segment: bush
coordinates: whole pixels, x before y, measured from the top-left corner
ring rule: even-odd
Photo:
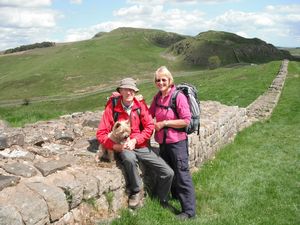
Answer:
[[[208,58],[208,60],[209,68],[212,69],[218,68],[221,64],[221,61],[219,57],[217,56],[212,56]]]
[[[43,48],[55,46],[55,43],[53,42],[41,42],[43,43],[38,43],[27,45],[22,45],[22,46],[11,49],[6,50],[4,53],[5,54],[7,54],[17,52],[24,51],[36,48]]]

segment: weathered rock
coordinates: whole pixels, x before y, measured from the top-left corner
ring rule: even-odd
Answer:
[[[74,172],[73,174],[76,180],[82,184],[83,184],[84,187],[83,192],[83,199],[87,200],[98,196],[98,180],[94,177],[86,173],[80,171],[76,171],[76,173]]]
[[[5,133],[3,134],[6,136],[6,140],[8,147],[13,146],[11,145],[16,145],[23,146],[24,144],[24,135],[21,129],[15,129],[9,128],[11,129],[6,129]]]
[[[9,164],[5,164],[2,166],[1,167],[7,172],[11,174],[13,174],[19,176],[27,177],[31,177],[37,174],[37,172],[34,167],[17,162],[16,162]]]
[[[63,154],[71,150],[71,147],[69,145],[65,145],[53,143],[47,143],[42,145],[42,148],[40,152],[45,158],[47,154],[48,158],[49,156]]]
[[[50,182],[52,183],[63,190],[66,196],[67,201],[69,205],[70,209],[72,209],[78,206],[81,202],[83,198],[84,183],[79,182],[70,171],[70,170],[72,171],[72,167],[69,171],[61,171],[56,174],[54,174],[48,179],[48,183]],[[76,172],[77,171],[73,171],[73,172]]]
[[[33,182],[35,183],[27,183],[26,185],[32,190],[40,195],[46,201],[48,208],[50,216],[50,221],[52,222],[60,219],[63,215],[69,211],[69,208],[67,202],[66,197],[64,193],[61,189],[57,187],[52,185],[52,186],[42,183],[38,182]]]
[[[4,149],[9,147],[7,141],[7,136],[2,134],[0,134],[0,150]]]
[[[83,124],[81,125],[83,126],[87,126],[95,128],[97,128],[100,122],[100,117],[98,118],[92,118],[84,120]]]
[[[4,158],[19,159],[30,160],[30,161],[34,160],[35,156],[35,155],[30,152],[27,151],[22,148],[23,147],[17,146],[13,146],[15,147],[4,149],[6,150],[0,151],[0,156],[2,156]]]
[[[74,133],[70,131],[62,130],[56,130],[55,132],[55,136],[54,136],[56,140],[70,141],[71,142],[73,141],[75,137],[74,138]]]
[[[22,218],[18,211],[17,211],[15,207],[8,205],[0,205],[0,225],[24,225]]]
[[[52,173],[56,172],[57,170],[61,170],[71,165],[67,162],[63,160],[51,160],[51,161],[35,163],[34,166],[44,175],[42,176],[47,176]]]
[[[11,188],[7,188],[0,192],[0,203],[5,202],[6,206],[11,206],[17,209],[26,225],[40,225],[49,224],[49,219],[48,208],[46,202],[37,194],[33,192],[24,185],[20,184],[18,186]]]
[[[16,184],[18,183],[20,179],[19,177],[11,176],[0,175],[0,191],[7,187],[12,186],[18,185]]]

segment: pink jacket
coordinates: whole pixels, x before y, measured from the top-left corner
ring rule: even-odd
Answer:
[[[155,95],[153,99],[149,110],[153,118],[155,117],[157,122],[163,121],[164,120],[183,119],[189,124],[191,117],[191,113],[189,109],[189,105],[187,99],[184,95],[183,93],[179,93],[176,99],[176,105],[177,111],[179,118],[177,117],[175,113],[172,109],[168,110],[164,108],[157,106],[156,105],[156,100],[159,105],[168,106],[173,92],[174,92],[176,88],[174,85],[171,90],[167,96],[162,99],[159,91],[156,96]],[[175,143],[179,141],[185,140],[187,137],[187,135],[185,131],[180,131],[170,128],[168,128],[166,140],[166,143]],[[155,133],[155,139],[158,143],[162,144],[163,142],[164,132],[162,128],[161,130]]]

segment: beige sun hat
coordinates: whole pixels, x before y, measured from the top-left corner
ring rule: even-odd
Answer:
[[[126,88],[134,90],[136,92],[140,91],[139,90],[136,85],[136,81],[134,79],[130,78],[124,78],[126,79],[122,79],[119,84],[119,85],[116,90],[119,92],[119,89],[122,88]]]

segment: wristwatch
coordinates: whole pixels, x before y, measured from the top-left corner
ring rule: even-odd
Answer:
[[[168,127],[168,121],[166,120],[164,120],[164,127]]]

